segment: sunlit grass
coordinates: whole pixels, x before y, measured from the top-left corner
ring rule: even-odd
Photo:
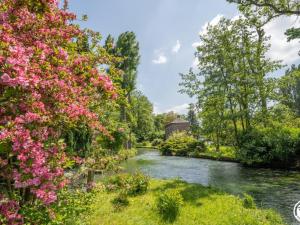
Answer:
[[[155,205],[156,198],[159,194],[169,189],[175,189],[179,190],[184,200],[179,216],[172,224],[177,225],[259,225],[275,225],[284,224],[280,216],[271,210],[253,209],[247,209],[243,207],[243,200],[231,195],[215,190],[215,189],[194,184],[190,184],[176,180],[166,181],[152,180],[148,191],[145,195],[129,198],[129,205],[120,211],[115,210],[111,201],[118,193],[108,193],[105,191],[99,192],[95,200],[95,212],[90,216],[92,224],[97,225],[158,225],[167,224],[158,214]]]

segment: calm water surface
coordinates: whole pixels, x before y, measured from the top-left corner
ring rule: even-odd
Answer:
[[[159,151],[140,150],[137,156],[127,161],[124,165],[125,169],[130,172],[140,170],[151,177],[165,179],[174,178],[178,178],[191,183],[198,183],[207,186],[212,186],[223,190],[232,194],[239,195],[246,193],[250,194],[255,198],[257,205],[261,207],[272,208],[279,212],[286,220],[288,224],[294,225],[298,224],[293,216],[293,207],[300,199],[300,172],[282,171],[278,170],[243,168],[239,163],[221,162],[203,159],[198,159],[179,157],[172,157],[160,156]]]

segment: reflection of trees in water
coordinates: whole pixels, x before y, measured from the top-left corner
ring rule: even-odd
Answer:
[[[242,193],[240,186],[244,181],[243,182],[243,177],[241,172],[241,168],[239,164],[234,163],[218,162],[214,162],[216,163],[211,163],[208,165],[209,181],[209,185],[216,187],[231,193],[238,194]]]

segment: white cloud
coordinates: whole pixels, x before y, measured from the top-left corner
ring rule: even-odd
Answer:
[[[276,19],[267,24],[265,27],[266,34],[271,36],[270,42],[271,46],[270,51],[269,51],[267,56],[274,60],[283,60],[284,65],[285,64],[291,64],[299,60],[299,57],[298,52],[300,48],[299,47],[299,42],[298,40],[294,40],[289,42],[287,42],[287,38],[285,34],[284,34],[287,29],[293,27],[293,26],[298,27],[300,26],[300,22],[298,18],[296,16],[292,16],[290,17],[279,17]]]
[[[160,108],[154,104],[153,107],[153,113],[155,114],[159,114],[162,112],[158,109]]]
[[[179,49],[180,51],[181,45],[181,44],[179,40],[177,40],[175,46],[173,46],[172,51],[174,53],[178,53]]]
[[[203,35],[207,33],[207,29],[209,25],[213,26],[217,25],[220,20],[224,17],[222,14],[217,14],[219,15],[215,16],[212,20],[207,22],[202,26],[200,32],[199,30],[199,35]],[[201,45],[201,41],[192,43],[192,47],[195,48],[196,48]]]
[[[162,55],[159,55],[157,59],[152,60],[153,63],[156,64],[163,64],[167,63],[167,59],[165,55],[164,54],[160,54]]]
[[[192,45],[193,48],[196,48],[201,45],[201,42],[194,42]]]
[[[199,35],[202,35],[207,33],[207,29],[209,25],[214,26],[218,24],[220,20],[224,17],[222,14],[218,14],[218,15],[214,17],[211,21],[205,23],[202,27],[200,33],[199,31]]]
[[[179,105],[172,107],[165,111],[168,112],[172,111],[179,114],[186,114],[188,111],[189,104],[185,103],[186,104]]]
[[[188,110],[189,104],[186,103],[179,105],[174,106],[164,110],[161,109],[160,104],[158,104],[154,103],[153,110],[154,114],[158,114],[171,112],[172,111],[179,114],[187,114]]]
[[[156,52],[156,58],[151,61],[155,64],[163,64],[167,63],[168,60],[164,53],[165,52],[162,52],[158,50],[154,51]]]

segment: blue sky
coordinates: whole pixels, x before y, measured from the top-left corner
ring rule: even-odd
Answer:
[[[140,44],[141,63],[139,69],[137,86],[150,100],[154,105],[155,112],[176,111],[180,113],[185,113],[188,103],[194,101],[187,96],[178,93],[180,79],[179,72],[187,72],[194,62],[194,55],[195,49],[193,46],[197,45],[198,37],[199,33],[205,29],[205,24],[217,22],[221,15],[230,18],[237,16],[238,12],[235,5],[227,3],[226,0],[211,0],[207,1],[201,0],[121,0],[70,0],[70,10],[76,13],[79,17],[84,14],[88,15],[89,21],[80,24],[84,27],[87,27],[100,32],[105,38],[109,33],[116,37],[121,33],[127,31],[134,31]],[[275,59],[282,57],[288,65],[298,60],[297,54],[299,42],[295,42],[282,45],[284,37],[283,32],[287,25],[298,23],[299,21],[294,18],[282,18],[277,21],[273,22],[266,27],[266,31],[275,38],[271,38],[272,50],[269,56]]]

